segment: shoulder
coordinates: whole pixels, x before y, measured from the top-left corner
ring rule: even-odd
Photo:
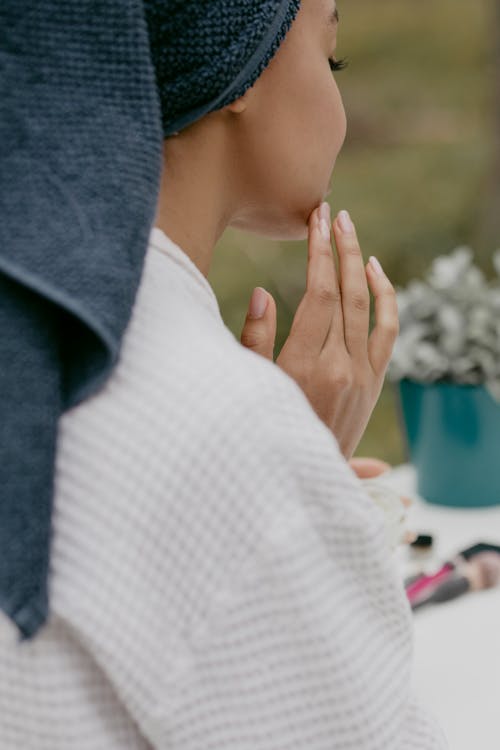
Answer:
[[[285,483],[298,482],[307,494],[320,482],[331,483],[346,475],[351,482],[354,475],[341,453],[335,436],[318,417],[298,384],[276,364],[243,347],[228,329],[215,323],[189,340],[182,336],[176,341],[165,331],[160,336],[161,325],[153,326],[150,343],[142,339],[127,349],[105,387],[95,395],[63,415],[60,421],[58,464],[64,477],[69,467],[73,472],[84,471],[99,492],[123,483],[163,491],[164,487],[158,477],[177,477],[188,485],[210,471],[212,484],[236,492],[238,487],[250,487],[256,471],[269,487],[282,475]],[[154,493],[149,492],[148,501],[153,503]]]

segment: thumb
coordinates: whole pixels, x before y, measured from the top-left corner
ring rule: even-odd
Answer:
[[[240,339],[243,346],[269,359],[273,360],[274,347],[276,334],[276,306],[273,296],[261,287],[256,287],[253,292]]]

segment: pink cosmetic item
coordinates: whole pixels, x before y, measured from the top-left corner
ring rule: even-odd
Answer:
[[[432,590],[428,596],[412,603],[412,609],[416,609],[425,605],[443,603],[454,599],[470,591],[478,591],[494,587],[500,582],[500,554],[492,552],[483,552],[474,557],[471,561],[461,565]]]
[[[427,596],[443,581],[454,571],[455,567],[454,563],[448,562],[436,573],[422,576],[412,583],[406,588],[406,592],[411,604]]]
[[[478,555],[487,552],[500,554],[500,546],[495,544],[481,542],[463,550],[455,556],[452,560],[445,562],[441,568],[435,573],[431,574],[423,574],[417,577],[413,577],[405,583],[406,593],[412,605],[418,601],[425,598],[454,571],[456,567],[466,562],[470,561]]]

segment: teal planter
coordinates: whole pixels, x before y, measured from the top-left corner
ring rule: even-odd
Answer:
[[[483,385],[462,385],[446,382],[423,384],[403,378],[398,385],[403,432],[407,440],[408,457],[417,469],[417,493],[430,503],[458,507],[482,507],[500,504],[500,407]]]

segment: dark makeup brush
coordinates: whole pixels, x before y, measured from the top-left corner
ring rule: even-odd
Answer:
[[[477,591],[494,587],[500,582],[500,554],[493,552],[483,552],[474,556],[471,560],[458,567],[426,597],[412,603],[412,609],[415,610],[425,605],[441,603],[454,599],[470,591]]]

